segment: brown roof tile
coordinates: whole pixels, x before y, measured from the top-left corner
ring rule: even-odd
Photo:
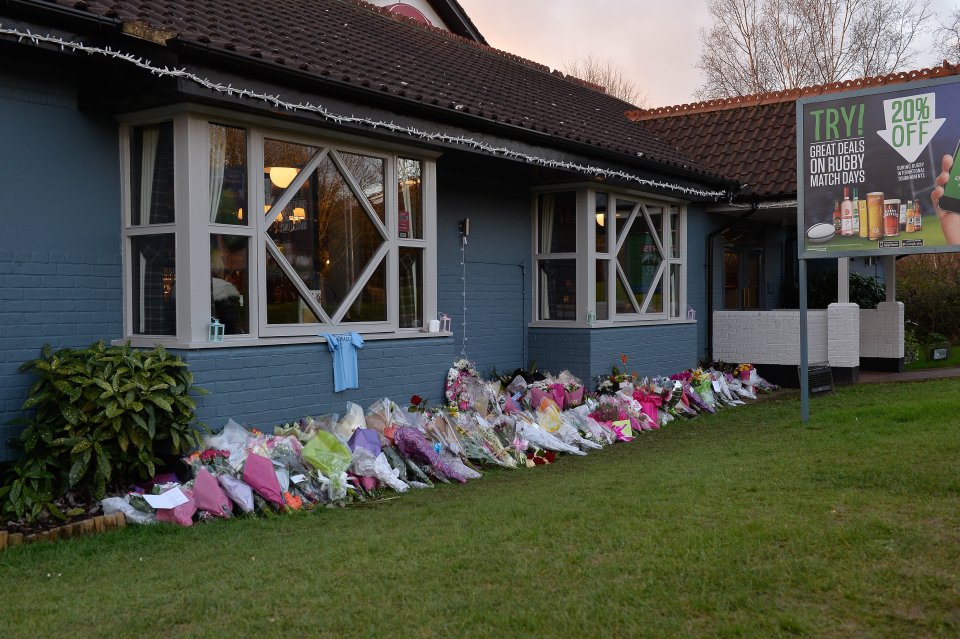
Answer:
[[[796,100],[802,97],[816,96],[960,74],[960,66],[946,62],[938,67],[810,87],[644,110],[627,111],[625,115],[628,119],[644,126],[663,141],[696,158],[709,169],[743,184],[742,195],[761,197],[793,197],[796,193]]]
[[[649,132],[646,126],[630,122],[622,115],[631,105],[595,90],[535,63],[448,32],[389,15],[384,9],[356,0],[285,0],[278,2],[244,0],[54,0],[60,4],[115,18],[125,23],[137,21],[163,32],[175,31],[179,40],[304,71],[324,80],[338,82],[409,101],[414,108],[420,104],[434,105],[484,120],[524,128],[559,140],[543,142],[549,146],[560,140],[586,145],[622,155],[624,161],[637,163],[637,158],[715,178],[715,174],[693,159],[697,155],[681,152]]]

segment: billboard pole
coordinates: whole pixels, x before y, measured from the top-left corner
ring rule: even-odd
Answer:
[[[810,378],[807,372],[809,366],[807,330],[807,260],[800,260],[800,383],[800,421],[805,424],[810,421]]]

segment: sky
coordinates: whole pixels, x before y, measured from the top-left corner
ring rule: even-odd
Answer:
[[[700,29],[707,29],[710,24],[706,8],[707,0],[458,0],[490,45],[557,69],[574,59],[588,54],[615,62],[647,95],[647,106],[654,107],[695,102],[694,93],[700,83],[695,65],[701,51]],[[931,7],[936,14],[946,17],[957,0],[932,0]],[[931,54],[920,53],[914,66],[920,68],[940,63]],[[929,50],[930,38],[926,35],[920,50]]]

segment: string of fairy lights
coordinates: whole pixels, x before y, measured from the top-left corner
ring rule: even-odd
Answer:
[[[466,252],[467,238],[466,234],[461,231],[461,266],[462,272],[461,276],[462,284],[462,314],[461,349],[461,358],[468,359],[466,347],[468,339],[467,334],[467,297],[466,274]]]
[[[35,45],[48,44],[77,53],[100,56],[128,63],[160,77],[171,77],[185,79],[214,92],[237,98],[266,102],[274,107],[291,111],[312,113],[339,125],[358,125],[383,130],[428,142],[459,146],[494,155],[548,168],[571,171],[596,177],[620,179],[643,186],[671,191],[689,196],[718,199],[728,196],[724,191],[701,189],[667,181],[645,178],[626,171],[586,164],[550,159],[501,146],[496,146],[467,136],[424,130],[411,126],[353,115],[348,115],[332,112],[321,105],[308,102],[291,102],[277,95],[215,82],[182,68],[159,67],[142,57],[105,47],[94,46],[52,35],[42,35],[0,24],[0,35],[10,36]]]

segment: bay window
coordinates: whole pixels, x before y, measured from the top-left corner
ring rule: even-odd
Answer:
[[[582,188],[575,190],[538,193],[535,198],[535,321],[554,324],[564,323],[574,326],[613,326],[626,323],[681,321],[681,308],[685,308],[684,231],[684,209],[680,204],[631,194]]]
[[[345,331],[402,336],[419,334],[436,309],[434,158],[418,153],[372,148],[341,140],[334,141],[291,130],[280,131],[181,112],[168,121],[124,126],[124,164],[126,168],[125,287],[127,334],[188,347],[205,345],[208,325],[214,321],[224,325],[225,343],[241,344],[269,338],[304,338]]]

